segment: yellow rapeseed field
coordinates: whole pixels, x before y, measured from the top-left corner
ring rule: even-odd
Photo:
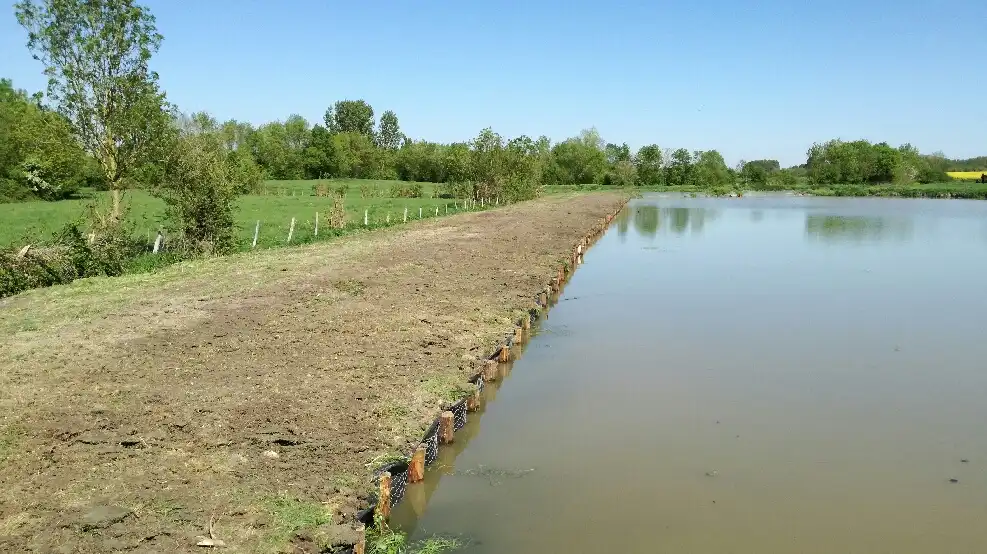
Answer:
[[[946,173],[951,177],[957,179],[979,179],[981,175],[987,172],[983,171],[952,171]]]

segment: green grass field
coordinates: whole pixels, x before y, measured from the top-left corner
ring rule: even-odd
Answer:
[[[314,238],[315,213],[320,213],[320,237],[331,233],[326,219],[332,204],[332,198],[315,196],[314,181],[268,181],[263,184],[263,194],[242,196],[238,201],[236,216],[241,247],[246,248],[252,241],[256,222],[261,221],[257,247],[285,245],[292,217],[297,218],[292,243],[311,242]],[[455,204],[462,208],[462,201],[437,198],[437,185],[423,182],[423,198],[392,198],[387,196],[394,181],[347,180],[324,181],[332,188],[348,184],[345,200],[345,208],[350,226],[362,226],[366,210],[371,227],[385,224],[389,213],[391,223],[402,221],[406,207],[409,220],[418,219],[420,207],[422,218],[435,217],[435,209],[439,208],[439,215],[455,211]],[[0,246],[17,246],[47,240],[66,224],[83,218],[89,205],[95,203],[108,204],[108,192],[92,192],[79,199],[54,202],[37,202],[0,204]],[[127,220],[133,224],[138,235],[152,240],[163,221],[165,208],[164,202],[143,191],[131,191],[126,194]],[[361,191],[372,196],[362,197]]]

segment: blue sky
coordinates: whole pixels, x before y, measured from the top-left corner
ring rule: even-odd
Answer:
[[[236,118],[257,124],[297,113],[316,123],[334,100],[364,98],[379,112],[394,110],[408,136],[441,141],[466,140],[488,125],[505,136],[545,134],[558,141],[594,125],[607,141],[720,150],[731,165],[740,159],[778,158],[786,165],[802,162],[810,143],[838,137],[914,144],[924,151],[941,150],[953,158],[987,154],[983,123],[987,120],[987,3],[982,0],[946,0],[936,3],[913,0],[841,0],[813,3],[794,0],[667,2],[520,1],[516,2],[240,0],[144,0],[156,16],[165,41],[153,63],[170,98],[185,111],[207,110],[220,119]],[[0,16],[0,76],[12,78],[19,89],[40,90],[46,85],[39,65],[27,53],[24,34],[10,8]]]

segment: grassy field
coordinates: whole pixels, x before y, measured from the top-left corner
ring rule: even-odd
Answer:
[[[262,193],[243,196],[238,201],[236,217],[242,248],[251,244],[256,223],[261,221],[257,247],[281,245],[286,242],[291,219],[297,218],[292,243],[304,243],[313,241],[316,211],[320,214],[320,235],[330,233],[326,219],[333,202],[330,197],[314,196],[314,181],[269,181],[264,183]],[[389,215],[392,223],[402,220],[407,207],[409,220],[419,218],[419,208],[423,218],[434,217],[438,207],[440,216],[463,205],[461,201],[437,198],[437,185],[422,182],[423,198],[394,198],[388,196],[394,181],[351,180],[324,181],[333,188],[343,185],[349,186],[345,199],[345,208],[350,225],[362,225],[366,210],[371,227],[385,224]],[[37,202],[0,204],[0,246],[17,246],[48,239],[66,224],[83,218],[88,207],[94,203],[108,204],[108,193],[91,191],[82,198],[57,202]],[[131,191],[126,196],[127,220],[133,224],[138,235],[146,236],[150,243],[163,222],[165,207],[164,202],[143,191]]]

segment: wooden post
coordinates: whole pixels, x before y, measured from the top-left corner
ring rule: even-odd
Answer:
[[[501,346],[499,353],[499,360],[501,363],[505,363],[509,362],[510,358],[510,349],[506,344]]]
[[[422,207],[420,207],[419,210],[419,219],[422,219]]]
[[[359,534],[358,539],[354,545],[353,550],[353,554],[366,554],[366,535],[365,529],[362,525],[358,532]]]
[[[365,209],[365,213],[364,222],[365,227],[369,226],[368,225],[368,209]]]
[[[409,467],[408,474],[408,481],[411,483],[416,483],[422,481],[424,478],[424,468],[426,449],[420,444],[413,454]]]
[[[256,248],[258,237],[260,224],[260,220],[259,219],[256,223],[255,227],[255,231],[253,239],[252,248]]]
[[[407,218],[408,210],[406,206],[404,209],[404,223],[408,222],[407,221]]]
[[[314,237],[315,235],[316,239],[318,237],[319,219],[318,212],[315,212]]]
[[[385,520],[390,516],[390,490],[392,475],[388,472],[383,472],[380,477],[378,504],[377,502],[376,512]]]
[[[523,335],[521,327],[516,327],[514,331],[514,335],[513,344],[516,346],[520,344],[522,340],[523,336]]]
[[[480,389],[478,385],[473,385],[473,391],[467,399],[467,410],[471,412],[475,412],[479,410],[480,404]]]
[[[521,322],[522,326],[522,329],[526,330],[530,329],[531,325],[531,319],[529,314],[526,314],[524,318],[523,317]]]
[[[441,413],[440,417],[439,438],[441,443],[446,444],[452,443],[454,439],[454,414],[450,411],[445,411]]]
[[[497,360],[487,360],[484,367],[483,372],[483,376],[484,380],[488,382],[492,382],[497,380],[499,371],[498,364]]]
[[[294,216],[291,220],[287,239],[287,243],[290,244],[292,238],[295,225],[295,220]]]

